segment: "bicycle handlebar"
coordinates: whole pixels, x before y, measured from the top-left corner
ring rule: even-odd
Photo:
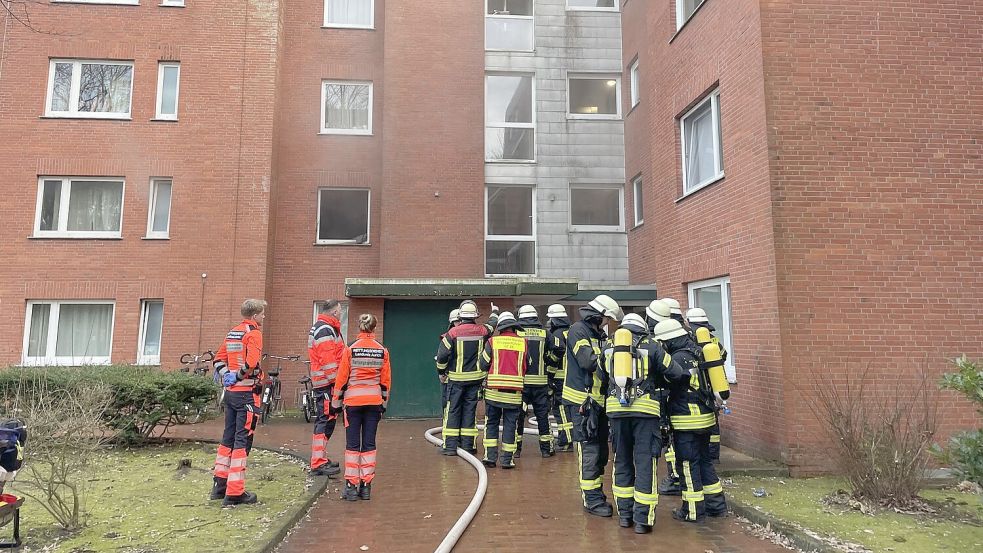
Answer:
[[[204,362],[209,362],[214,360],[214,352],[210,350],[204,352],[192,354],[193,353],[185,353],[180,358],[180,363],[185,364]]]

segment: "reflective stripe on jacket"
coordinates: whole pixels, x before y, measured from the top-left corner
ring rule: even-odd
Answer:
[[[529,367],[530,363],[526,340],[510,329],[488,340],[487,347],[483,350],[479,366],[482,371],[487,371],[487,386],[488,390],[511,391],[521,391],[524,386],[524,377]]]
[[[344,350],[337,376],[332,406],[338,409],[343,404],[347,406],[386,405],[388,401],[391,382],[391,373],[389,351],[376,340],[373,333],[361,332],[351,346]]]
[[[227,372],[235,372],[238,379],[236,383],[225,388],[229,391],[251,391],[264,377],[260,364],[262,356],[263,339],[258,323],[252,319],[246,319],[230,330],[215,356],[214,365],[217,371],[223,374]]]
[[[483,380],[487,374],[479,368],[478,363],[485,341],[490,334],[489,328],[485,325],[480,325],[473,322],[464,322],[449,330],[442,339],[436,357],[437,370],[442,374],[448,374],[448,378],[452,381],[460,381],[465,382]]]
[[[539,326],[529,326],[523,328],[519,335],[525,338],[527,343],[528,353],[530,360],[529,366],[524,378],[524,384],[527,386],[545,386],[549,384],[549,374],[547,370],[546,360],[547,332]]]
[[[331,315],[320,314],[309,332],[308,353],[311,364],[311,379],[313,388],[322,388],[330,386],[335,382],[340,362],[345,346],[344,340],[341,334],[341,322]]]

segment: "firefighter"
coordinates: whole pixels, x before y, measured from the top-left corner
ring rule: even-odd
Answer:
[[[547,357],[551,367],[552,373],[550,381],[552,396],[552,413],[557,425],[558,432],[555,452],[568,452],[573,450],[573,442],[571,436],[573,425],[571,407],[562,402],[563,383],[565,378],[567,365],[565,354],[567,335],[570,325],[565,308],[562,304],[553,304],[548,307],[547,315],[548,319],[547,328],[549,334],[548,351]]]
[[[655,512],[658,501],[656,468],[662,445],[659,431],[661,410],[657,392],[667,387],[669,383],[686,379],[690,376],[650,337],[647,324],[640,315],[627,314],[620,326],[630,332],[627,345],[616,334],[614,347],[605,351],[606,368],[610,379],[605,410],[611,422],[612,446],[614,453],[613,490],[616,502],[620,526],[626,528],[633,526],[636,534],[650,533],[655,523]]]
[[[331,404],[333,415],[344,409],[346,434],[345,469],[345,488],[341,498],[350,501],[370,499],[372,482],[376,473],[376,436],[378,425],[388,405],[391,382],[390,355],[388,351],[376,338],[374,331],[377,325],[377,318],[371,314],[362,314],[359,318],[359,333],[357,339],[343,353]]]
[[[326,456],[326,446],[336,428],[336,417],[328,414],[340,360],[345,349],[345,340],[342,335],[340,318],[342,313],[340,302],[336,300],[330,300],[321,305],[317,319],[310,330],[308,342],[308,352],[311,364],[311,381],[314,389],[316,418],[314,424],[310,467],[312,475],[334,477],[340,473],[340,467],[337,462],[333,462]]]
[[[447,376],[440,374],[438,365],[438,377],[441,387],[441,406],[443,407],[447,402],[447,392],[448,388],[447,383]],[[451,310],[448,317],[448,331],[460,324],[460,316],[459,318],[460,309],[456,308]],[[438,344],[438,350],[439,352],[440,343],[446,335],[446,331],[444,334],[441,334]],[[446,428],[446,420],[444,420],[444,425]],[[436,354],[434,358],[436,364]]]
[[[686,313],[686,318],[691,330],[691,335],[700,347],[704,346],[696,337],[696,330],[699,328],[706,328],[710,333],[711,341],[717,344],[720,349],[720,361],[726,362],[727,356],[727,351],[720,342],[718,338],[714,335],[715,329],[709,320],[704,310],[700,308],[691,308]],[[719,418],[720,420],[720,411],[719,405],[715,407],[715,414],[716,420],[714,425],[711,430],[710,439],[710,447],[709,451],[711,460],[715,463],[719,463],[720,455],[721,440]]]
[[[681,508],[672,512],[674,519],[689,522],[701,522],[705,516],[724,516],[727,510],[722,487],[709,456],[709,444],[710,430],[715,421],[713,396],[708,377],[700,362],[701,350],[678,321],[669,319],[656,325],[653,336],[682,368],[690,373],[690,378],[670,385],[669,413],[672,426],[677,469],[681,477],[683,502]]]
[[[659,494],[664,495],[677,496],[681,494],[681,486],[675,463],[675,454],[672,443],[671,426],[668,415],[668,403],[669,393],[667,389],[660,389],[658,393],[662,411],[665,415],[660,418],[660,430],[665,451],[665,459],[667,470],[667,475],[659,484]],[[662,300],[653,300],[646,309],[646,319],[650,332],[654,329],[655,325],[662,321],[671,319],[671,307]]]
[[[539,433],[539,444],[542,457],[547,458],[554,455],[553,440],[549,418],[550,410],[550,377],[547,366],[547,332],[542,326],[536,308],[531,305],[523,305],[518,312],[518,323],[521,328],[520,335],[526,339],[530,360],[530,366],[524,377],[523,399],[523,408],[521,412],[518,430],[516,459],[522,449],[522,434],[525,424],[525,406],[531,406],[536,419]]]
[[[486,375],[478,366],[478,361],[486,339],[491,333],[490,326],[493,321],[497,322],[497,315],[493,312],[488,324],[479,324],[475,321],[479,315],[476,304],[470,300],[465,300],[459,308],[460,324],[449,330],[441,341],[436,358],[437,373],[448,380],[447,400],[444,406],[443,455],[454,456],[458,446],[472,454],[477,452],[475,443],[478,433],[475,418],[479,392]]]
[[[263,343],[261,328],[267,304],[264,300],[246,299],[241,307],[242,322],[230,330],[215,356],[214,367],[221,378],[224,386],[225,425],[213,472],[214,485],[209,498],[215,500],[224,498],[222,507],[242,504],[252,504],[257,502],[256,494],[245,491],[245,480],[247,459],[260,410],[259,390],[265,376],[260,366]]]
[[[504,312],[498,317],[496,335],[490,338],[482,352],[479,364],[481,371],[487,373],[485,394],[486,413],[484,445],[485,453],[482,461],[485,466],[494,467],[498,459],[499,424],[502,424],[502,442],[501,468],[506,469],[515,468],[514,457],[517,447],[516,440],[522,430],[518,426],[521,415],[525,374],[532,364],[526,339],[521,336],[521,327],[511,312]]]
[[[603,410],[603,402],[606,394],[607,376],[603,366],[601,343],[605,338],[604,328],[611,320],[618,321],[623,313],[615,300],[605,295],[599,295],[579,310],[582,320],[573,324],[568,331],[565,356],[567,367],[562,394],[564,404],[570,406],[573,412],[572,438],[577,444],[580,471],[579,476],[584,508],[590,514],[603,517],[612,517],[613,510],[602,489],[603,475],[608,459],[608,422]]]
[[[661,301],[670,307],[670,318],[679,322],[684,329],[688,329],[686,321],[682,313],[680,303],[671,297],[661,298]]]

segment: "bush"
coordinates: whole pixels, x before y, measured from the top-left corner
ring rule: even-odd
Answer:
[[[950,438],[949,445],[945,450],[937,447],[935,451],[943,462],[952,466],[965,479],[983,485],[983,429],[958,433]],[[944,374],[939,385],[941,389],[959,392],[976,405],[978,414],[983,418],[983,368],[979,361],[971,361],[965,355],[953,361],[958,372]]]
[[[163,433],[190,409],[201,409],[214,400],[216,388],[211,380],[179,372],[165,372],[155,368],[121,365],[108,366],[89,366],[78,368],[52,367],[13,367],[0,371],[0,395],[6,404],[26,382],[44,382],[48,389],[64,390],[74,394],[87,394],[93,388],[105,387],[111,391],[110,406],[101,417],[106,428],[115,431],[117,439],[126,443],[140,443]]]

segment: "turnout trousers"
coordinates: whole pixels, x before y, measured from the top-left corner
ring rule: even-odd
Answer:
[[[608,418],[603,412],[599,414],[597,433],[592,439],[588,440],[580,432],[583,416],[577,407],[570,405],[573,416],[573,437],[577,447],[580,476],[579,480],[584,506],[589,509],[608,502],[602,488],[603,476],[609,457],[608,441],[609,435],[609,429]]]
[[[502,403],[486,400],[486,409],[485,432],[483,443],[485,451],[483,461],[487,464],[495,464],[498,458],[499,434],[499,424],[502,424],[501,446],[502,450],[501,461],[503,467],[515,466],[513,459],[517,448],[516,441],[517,434],[522,431],[518,427],[520,416],[521,406]]]
[[[469,382],[463,382],[447,381],[447,400],[444,407],[443,446],[444,451],[454,451],[459,447],[470,452],[475,452],[475,443],[478,433],[476,422],[476,411],[478,400],[478,394],[481,387],[481,381]]]
[[[721,516],[725,514],[727,509],[722,487],[710,457],[709,447],[710,443],[709,428],[701,432],[675,430],[673,434],[675,443],[676,464],[682,486],[682,502],[681,512],[687,520],[694,521],[701,519],[704,515]]]
[[[659,418],[653,417],[611,417],[612,448],[614,452],[614,462],[612,491],[615,498],[619,517],[650,526],[655,524],[656,507],[658,503],[657,482],[657,465],[662,446],[659,425]]]

